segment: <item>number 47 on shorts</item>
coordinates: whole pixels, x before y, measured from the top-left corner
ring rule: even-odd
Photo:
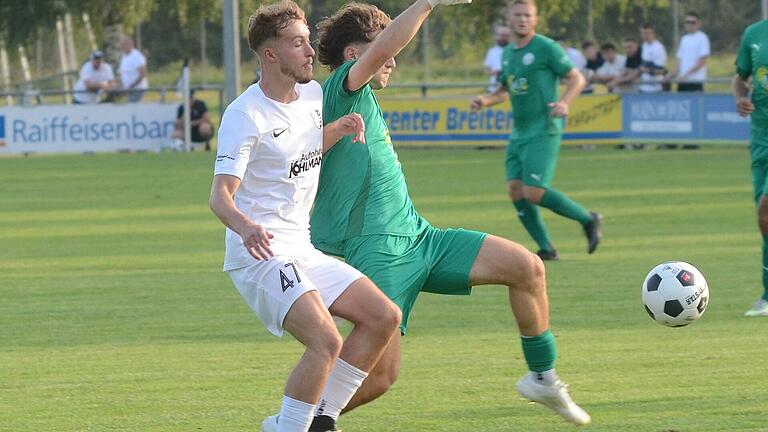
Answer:
[[[282,269],[279,270],[280,276],[280,280],[283,293],[288,289],[294,287],[297,283],[301,283],[301,280],[299,276],[294,263],[288,263],[284,265],[284,268],[291,268],[294,278],[289,277]]]

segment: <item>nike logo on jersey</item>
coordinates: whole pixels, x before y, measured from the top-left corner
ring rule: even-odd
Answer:
[[[281,129],[277,129],[273,130],[273,137],[276,138],[277,138],[287,130],[288,130],[288,127]]]
[[[759,43],[755,43],[751,44],[751,47],[757,51],[760,51],[761,47],[761,44]]]
[[[532,174],[534,173],[530,174],[530,177],[537,181],[541,181],[541,175],[539,174]]]

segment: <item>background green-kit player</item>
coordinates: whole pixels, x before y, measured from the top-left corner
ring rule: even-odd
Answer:
[[[509,25],[513,33],[513,41],[503,51],[500,78],[501,86],[491,94],[475,98],[470,105],[474,111],[512,99],[514,125],[507,149],[505,164],[509,195],[525,228],[539,247],[538,255],[544,260],[558,260],[559,255],[552,243],[537,206],[545,207],[560,215],[578,222],[582,225],[588,242],[588,253],[593,253],[597,247],[601,237],[602,216],[594,212],[590,212],[561,192],[549,186],[554,176],[562,137],[564,117],[568,115],[570,102],[584,89],[585,81],[578,69],[574,67],[566,54],[557,42],[536,33],[537,11],[535,3],[531,0],[515,0],[508,13]],[[557,99],[558,82],[563,79],[566,88],[561,98]]]

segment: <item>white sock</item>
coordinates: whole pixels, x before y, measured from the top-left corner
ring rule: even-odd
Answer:
[[[280,413],[278,419],[278,432],[306,432],[309,428],[312,422],[314,415],[315,405],[311,404],[284,396]]]
[[[546,385],[550,385],[557,381],[558,376],[553,368],[549,370],[540,372],[536,372],[532,371],[530,372],[536,380],[538,382]]]
[[[369,374],[351,365],[340,358],[338,358],[335,366],[329,377],[320,400],[315,411],[315,415],[325,415],[337,420],[342,410],[349,402],[368,375]]]

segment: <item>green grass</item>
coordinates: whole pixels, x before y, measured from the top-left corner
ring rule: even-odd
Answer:
[[[269,336],[220,270],[223,251],[223,229],[206,207],[213,155],[164,153],[0,158],[0,431],[255,431],[264,417],[278,410],[284,379],[302,351],[296,341]],[[562,151],[556,186],[606,216],[605,241],[593,256],[587,255],[578,225],[548,213],[544,215],[563,260],[547,265],[553,329],[559,342],[558,372],[570,383],[573,396],[594,416],[590,431],[765,431],[765,348],[768,344],[768,320],[740,316],[760,292],[760,242],[754,218],[746,148],[690,151]],[[348,431],[538,431],[573,430],[545,409],[517,399],[513,384],[526,370],[503,288],[481,286],[470,298],[423,295],[416,305],[404,343],[401,378],[384,398],[343,418],[341,426]],[[435,225],[474,228],[513,238],[533,248],[505,197],[501,151],[447,150],[400,150],[400,155],[417,208]],[[709,309],[701,321],[682,329],[665,328],[652,322],[643,311],[639,291],[644,276],[656,263],[673,259],[690,260],[706,274],[712,291]]]

